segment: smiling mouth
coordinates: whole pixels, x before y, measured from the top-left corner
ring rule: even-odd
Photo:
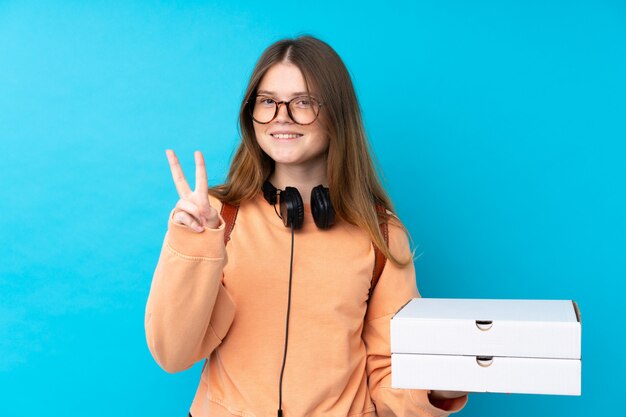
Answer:
[[[294,139],[303,136],[303,134],[269,134],[273,137],[277,139]]]

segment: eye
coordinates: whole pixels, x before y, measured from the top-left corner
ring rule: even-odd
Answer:
[[[256,104],[262,106],[274,106],[275,104],[275,100],[269,97],[263,96],[258,96],[256,99]]]
[[[312,101],[310,97],[299,97],[293,100],[296,107],[303,108],[308,108],[312,106]]]

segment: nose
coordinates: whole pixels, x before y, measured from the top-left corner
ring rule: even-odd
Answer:
[[[287,104],[283,102],[278,104],[278,113],[275,120],[281,123],[290,123],[294,121],[290,118],[288,111]]]

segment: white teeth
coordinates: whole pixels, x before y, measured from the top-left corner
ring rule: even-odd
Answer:
[[[274,137],[278,139],[291,139],[296,138],[302,136],[301,134],[270,134]]]

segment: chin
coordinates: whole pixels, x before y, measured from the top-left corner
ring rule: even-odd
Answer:
[[[276,164],[291,165],[296,165],[301,164],[304,162],[296,158],[283,158],[277,157],[279,158],[274,158],[270,156],[272,159]]]
[[[294,147],[291,149],[277,148],[270,146],[261,146],[265,153],[277,164],[290,165],[307,165],[316,164],[319,160],[323,160],[323,152],[302,152],[301,147]]]
[[[277,163],[286,164],[292,164],[296,163],[301,162],[301,156],[292,153],[274,152],[266,152],[271,159]]]

